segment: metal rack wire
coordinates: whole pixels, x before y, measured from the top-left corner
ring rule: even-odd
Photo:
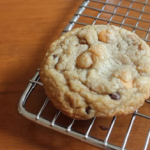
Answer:
[[[149,44],[150,40],[149,31],[150,33],[150,20],[144,19],[143,17],[144,15],[148,15],[150,19],[150,12],[145,10],[149,7],[150,9],[150,3],[148,3],[148,0],[139,1],[135,0],[116,0],[115,3],[111,3],[112,0],[85,0],[79,7],[79,8],[69,23],[65,28],[62,34],[73,29],[74,26],[78,25],[82,26],[83,25],[91,24],[93,25],[97,23],[99,21],[104,21],[106,22],[102,24],[113,24],[117,25],[121,27],[125,27],[130,28],[133,32],[140,31],[145,32],[145,37],[140,37],[144,40]],[[62,125],[58,125],[56,122],[61,113],[59,110],[55,115],[52,120],[48,120],[45,118],[41,117],[41,115],[43,111],[46,107],[49,102],[49,100],[47,97],[37,114],[27,111],[25,105],[30,95],[37,86],[42,86],[41,82],[38,81],[40,80],[39,73],[39,69],[34,76],[30,81],[27,87],[23,93],[20,99],[18,109],[21,114],[30,120],[44,126],[68,135],[95,146],[100,148],[107,149],[124,150],[126,147],[127,141],[135,119],[137,115],[138,116],[148,119],[150,119],[150,116],[145,115],[140,113],[139,114],[137,109],[133,114],[127,131],[123,142],[121,147],[116,145],[114,145],[108,142],[115,123],[117,117],[114,117],[111,122],[109,129],[106,136],[104,140],[94,137],[90,136],[90,132],[94,124],[96,118],[93,118],[85,134],[72,130],[73,123],[77,120],[73,119],[72,122],[67,126],[69,127],[63,127]],[[150,129],[147,135],[147,136],[144,147],[143,149],[146,150],[148,147],[148,145],[150,137]],[[81,17],[85,17],[87,19],[93,19],[92,23],[85,23],[84,20],[79,21],[80,16]],[[85,10],[94,10],[96,16],[88,15],[85,13]],[[129,15],[130,11],[133,11],[139,13],[139,17],[131,16]],[[114,16],[124,17],[123,18],[121,22],[115,21],[113,20]],[[135,4],[133,3],[137,3],[141,5],[142,7],[141,9],[133,8],[131,7]],[[135,25],[128,23],[126,23],[126,19],[131,19],[136,21]],[[138,25],[142,22],[148,23],[148,25],[147,29]],[[123,14],[117,13],[117,10],[121,8],[126,10],[125,14]],[[102,18],[102,13],[104,13],[110,15],[110,18]],[[113,6],[114,7],[113,11],[108,11],[110,10],[104,9],[109,6]],[[100,4],[102,8],[97,8],[92,6],[92,4]],[[121,4],[125,2],[129,3],[129,6],[125,6]],[[146,103],[150,103],[150,101],[146,99]]]

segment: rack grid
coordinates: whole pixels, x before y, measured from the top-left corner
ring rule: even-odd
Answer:
[[[144,40],[150,45],[150,34],[149,36],[150,28],[150,1],[148,0],[109,0],[85,0],[79,7],[79,8],[62,33],[62,34],[71,30],[75,27],[87,25],[102,24],[111,24],[122,27],[126,28],[131,31],[136,33]],[[112,131],[116,121],[117,117],[113,117],[106,136],[104,140],[91,136],[90,133],[96,119],[97,118],[93,118],[86,132],[85,133],[81,133],[72,129],[72,127],[76,121],[74,118],[71,122],[66,128],[62,125],[56,123],[56,121],[60,116],[61,112],[59,111],[55,114],[52,120],[45,119],[41,115],[44,110],[49,102],[49,100],[47,97],[37,114],[30,112],[26,110],[26,103],[29,99],[29,98],[33,91],[37,86],[44,86],[40,81],[39,71],[38,69],[36,73],[30,81],[27,87],[23,93],[20,99],[18,107],[19,112],[25,117],[32,121],[44,126],[68,135],[87,143],[100,148],[108,150],[125,150],[128,139],[134,122],[137,116],[139,116],[143,118],[150,119],[150,116],[140,113],[136,110],[132,115],[129,126],[124,139],[122,146],[115,145],[108,142]],[[142,149],[147,150],[150,137],[150,128],[149,130],[145,141],[145,146],[144,144]],[[134,8],[135,3],[138,4],[139,8]],[[150,100],[146,100],[145,103],[150,104]],[[118,21],[115,21],[117,17]],[[117,10],[121,9],[121,11]],[[149,18],[149,20],[146,19]]]

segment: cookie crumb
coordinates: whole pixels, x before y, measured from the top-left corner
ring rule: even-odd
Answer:
[[[100,129],[105,130],[109,130],[109,128],[104,126],[98,125]]]

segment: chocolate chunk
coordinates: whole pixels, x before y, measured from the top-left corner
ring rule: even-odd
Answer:
[[[54,60],[57,56],[55,53],[53,56]]]
[[[84,39],[79,39],[79,43],[82,44],[87,44],[87,41]]]
[[[89,114],[89,112],[91,109],[91,107],[89,105],[86,109],[86,113]]]
[[[121,98],[120,93],[116,92],[108,95],[112,98],[110,99],[119,100]]]

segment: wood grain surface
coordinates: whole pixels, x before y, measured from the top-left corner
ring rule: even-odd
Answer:
[[[89,145],[81,142],[75,139],[57,132],[38,125],[26,119],[18,113],[18,104],[20,96],[26,87],[29,81],[35,73],[41,62],[51,42],[57,39],[82,2],[82,0],[27,0],[29,1],[21,0],[0,0],[0,79],[0,150],[76,150],[98,150],[98,148]],[[138,150],[143,149],[147,133],[150,127],[150,120],[138,117],[137,116],[126,147],[133,150]],[[122,117],[118,117],[109,141],[111,143],[121,146],[131,119],[131,115]],[[37,113],[43,102],[45,96],[43,88],[38,87],[30,97],[30,101],[27,105],[27,110]],[[101,126],[109,127],[112,118],[97,118],[95,123],[90,133],[89,134],[98,138],[104,139],[108,130],[102,130]],[[86,131],[90,121],[77,121],[72,129],[84,132]],[[51,118],[56,110],[49,104],[48,106],[42,115],[46,118]],[[146,104],[138,111],[149,116],[150,110],[150,105]],[[62,115],[58,121],[66,126],[70,119]],[[82,17],[78,21],[90,24],[95,20]],[[126,18],[125,23],[127,24],[136,25],[137,20]],[[123,22],[124,17],[114,15],[112,21]],[[98,12],[93,10],[89,11],[85,9],[85,14],[97,16]],[[138,26],[148,29],[150,24],[140,21]],[[126,14],[127,10],[128,9],[118,8],[116,13]],[[111,15],[107,13],[102,13],[100,18],[110,19]],[[148,32],[141,32],[140,30],[136,30],[137,34],[144,38]],[[135,8],[140,9],[144,6],[135,2],[132,7]],[[130,11],[129,14],[134,17],[139,17],[140,13]],[[115,7],[107,5],[104,10],[114,11]],[[93,7],[102,8],[102,4],[92,3]],[[123,0],[122,5],[129,6],[131,2]],[[143,19],[150,19],[150,15],[146,14],[142,14]],[[96,24],[106,24],[106,21],[97,20]],[[118,3],[118,0],[110,0],[111,3]],[[150,7],[146,6],[145,10],[150,12]],[[122,26],[128,29],[133,30],[130,27]],[[81,25],[75,25],[76,28]]]

